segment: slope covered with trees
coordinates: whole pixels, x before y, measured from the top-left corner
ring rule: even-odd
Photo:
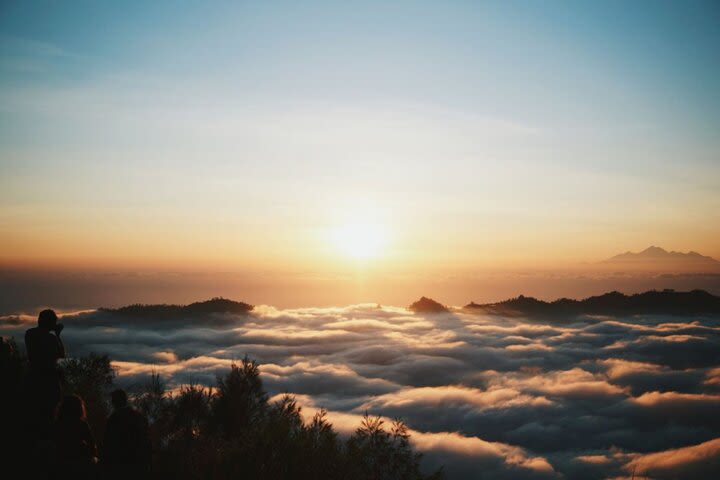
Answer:
[[[720,298],[702,290],[694,290],[687,292],[680,292],[668,289],[661,291],[651,291],[630,295],[626,295],[616,291],[579,300],[564,298],[549,302],[521,295],[515,298],[495,303],[483,304],[471,303],[463,307],[470,311],[480,311],[488,313],[511,316],[515,315],[545,317],[550,316],[603,315],[639,315],[660,314],[683,315],[716,314],[720,313]]]

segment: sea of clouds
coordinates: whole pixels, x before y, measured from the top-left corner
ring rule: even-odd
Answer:
[[[415,314],[403,308],[363,304],[337,308],[278,309],[260,305],[249,315],[216,314],[201,318],[165,320],[126,319],[96,310],[65,315],[65,342],[71,357],[93,352],[110,354],[119,376],[117,382],[130,390],[144,383],[151,372],[160,372],[171,388],[186,383],[213,384],[217,375],[226,372],[231,363],[247,355],[259,361],[265,387],[272,396],[289,391],[297,396],[306,417],[321,407],[329,410],[332,423],[342,433],[352,432],[366,411],[389,418],[402,417],[412,429],[412,439],[430,469],[444,464],[447,478],[536,479],[612,479],[644,476],[655,479],[686,478],[720,478],[720,318],[648,316],[626,318],[588,317],[557,321],[502,317],[458,311],[446,314]],[[22,338],[23,331],[35,322],[34,316],[0,316],[0,335]]]

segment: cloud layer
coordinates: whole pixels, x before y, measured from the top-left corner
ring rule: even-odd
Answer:
[[[363,412],[406,419],[429,468],[444,465],[449,478],[621,478],[641,474],[653,478],[714,478],[718,471],[720,424],[720,319],[652,316],[627,318],[583,317],[569,324],[456,312],[442,315],[415,315],[405,309],[362,304],[339,308],[313,308],[281,310],[261,305],[249,316],[218,315],[199,320],[178,319],[172,323],[144,319],[129,321],[93,310],[64,316],[67,327],[63,335],[71,355],[99,352],[110,354],[119,373],[119,382],[130,389],[140,384],[152,371],[160,372],[172,386],[190,382],[213,383],[216,375],[246,354],[259,360],[266,388],[272,394],[295,393],[307,413],[324,406],[340,432],[355,429]],[[20,337],[34,317],[0,317],[0,334]]]

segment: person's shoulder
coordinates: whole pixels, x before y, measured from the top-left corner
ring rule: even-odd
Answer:
[[[27,329],[25,333],[26,337],[41,338],[54,337],[54,335],[48,330],[37,326]]]

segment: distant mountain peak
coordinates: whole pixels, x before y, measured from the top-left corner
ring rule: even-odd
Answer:
[[[417,313],[442,313],[449,312],[449,309],[445,306],[427,297],[423,296],[417,301],[411,304],[408,308],[410,310]]]
[[[686,253],[674,251],[668,251],[663,248],[653,245],[637,253],[629,251],[612,257],[602,262],[604,264],[612,264],[625,267],[632,266],[638,266],[654,268],[660,268],[671,267],[675,269],[684,267],[688,267],[692,269],[705,268],[710,268],[715,269],[720,268],[720,262],[708,256],[706,256],[694,251],[690,251]]]

